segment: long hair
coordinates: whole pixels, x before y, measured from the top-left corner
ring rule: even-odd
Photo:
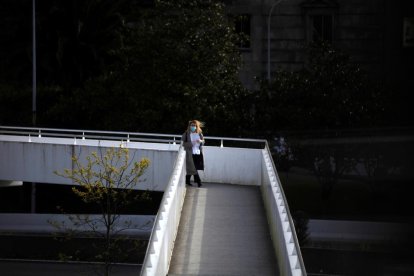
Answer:
[[[202,127],[204,127],[204,123],[200,121],[196,120],[190,120],[188,123],[187,132],[191,133],[190,128],[191,124],[195,124],[196,126],[196,133],[202,133]]]

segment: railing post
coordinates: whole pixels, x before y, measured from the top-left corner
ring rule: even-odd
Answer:
[[[38,137],[41,138],[41,130],[39,128],[39,132]]]

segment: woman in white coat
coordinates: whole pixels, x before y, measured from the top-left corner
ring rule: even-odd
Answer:
[[[202,132],[201,128],[203,125],[200,121],[196,120],[189,121],[187,129],[182,136],[181,140],[184,148],[186,152],[186,185],[192,186],[190,182],[192,174],[194,177],[194,181],[198,184],[198,188],[202,186],[200,176],[199,178],[198,170],[204,170],[204,164],[203,151],[202,147],[205,142]]]

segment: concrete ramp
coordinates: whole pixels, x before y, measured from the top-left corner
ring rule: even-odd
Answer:
[[[260,190],[258,186],[248,186],[224,184],[214,184],[206,183],[201,188],[191,187],[187,188],[185,200],[168,275],[262,275],[278,275],[278,266],[271,240]]]

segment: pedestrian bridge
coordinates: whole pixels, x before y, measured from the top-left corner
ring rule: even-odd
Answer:
[[[278,175],[271,156],[268,143],[264,140],[214,137],[206,137],[206,145],[204,149],[205,169],[200,175],[204,185],[200,188],[185,186],[185,153],[180,144],[180,135],[52,129],[5,127],[0,127],[0,185],[11,185],[17,181],[22,181],[59,184],[73,184],[68,179],[57,176],[54,172],[73,167],[72,155],[77,155],[81,160],[91,153],[110,147],[128,147],[133,160],[138,160],[144,157],[150,158],[151,164],[138,188],[165,191],[153,226],[144,262],[141,271],[141,275],[307,275],[304,266],[293,223]]]

